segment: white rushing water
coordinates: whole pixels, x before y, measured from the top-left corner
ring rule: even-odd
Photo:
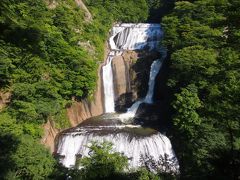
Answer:
[[[129,24],[124,23],[122,24],[118,24],[113,27],[111,32],[111,36],[109,39],[110,52],[107,58],[106,65],[102,67],[103,81],[104,95],[105,109],[105,113],[110,113],[115,112],[114,95],[113,73],[112,70],[112,59],[116,56],[121,54],[123,50],[136,50],[145,49],[152,50],[157,48],[161,37],[162,37],[162,32],[161,28],[159,24],[143,24],[145,23],[133,24],[129,23]]]
[[[105,109],[105,113],[110,113],[115,112],[114,101],[114,93],[113,80],[113,76],[111,64],[113,58],[112,56],[108,56],[107,63],[102,69],[102,73],[104,89],[105,105],[104,103]]]
[[[165,136],[159,133],[155,134],[145,137],[138,137],[130,136],[129,134],[125,133],[110,134],[101,136],[90,133],[83,133],[78,134],[70,133],[62,136],[59,142],[58,149],[57,153],[65,157],[60,160],[62,164],[66,167],[70,168],[75,166],[76,159],[76,155],[89,156],[89,148],[88,148],[92,141],[101,142],[105,141],[109,141],[113,143],[113,150],[122,153],[129,158],[129,165],[131,169],[134,169],[142,166],[143,165],[140,159],[142,157],[147,157],[151,156],[154,160],[158,160],[162,156],[167,156],[169,161],[171,160],[173,170],[174,169],[178,169],[178,162],[176,158],[169,139]]]
[[[113,27],[112,31],[112,35],[109,40],[109,43],[112,50],[133,50],[149,48],[150,50],[158,47],[159,42],[161,37],[162,37],[163,33],[161,30],[160,24],[152,24],[142,23],[136,24],[128,23],[124,23],[122,24],[118,24]]]
[[[148,86],[147,96],[146,94],[144,101],[145,103],[149,103],[149,104],[153,103],[153,97],[154,93],[155,81],[157,75],[162,65],[162,61],[160,60],[156,60],[152,63],[150,73],[149,79]]]

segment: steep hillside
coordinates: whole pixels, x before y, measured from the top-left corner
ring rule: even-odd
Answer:
[[[240,126],[239,110],[240,86],[239,80],[240,56],[239,45],[240,39],[239,22],[240,16],[239,9],[240,5],[239,1],[231,0],[227,1],[201,0],[196,1],[182,1],[176,2],[175,7],[172,13],[164,17],[162,23],[165,33],[164,43],[168,47],[171,57],[169,60],[170,67],[168,85],[171,96],[169,97],[171,113],[170,118],[173,122],[174,127],[173,132],[174,136],[173,143],[176,147],[177,154],[181,163],[181,175],[183,179],[239,179],[240,165],[240,136],[239,132]]]
[[[146,21],[148,14],[148,10],[147,3],[143,0],[137,4],[133,1],[118,1],[114,2],[110,1],[85,1],[85,6],[82,1],[64,0],[51,0],[47,1],[39,0],[34,1],[28,0],[24,1],[18,0],[1,0],[0,5],[0,53],[1,57],[0,62],[0,88],[1,94],[10,93],[11,95],[10,99],[1,96],[0,131],[0,142],[1,146],[0,153],[0,177],[12,179],[18,178],[29,179],[44,179],[54,171],[55,161],[50,155],[39,143],[43,132],[41,126],[48,121],[54,123],[57,128],[64,128],[70,126],[67,116],[66,108],[72,105],[72,99],[79,100],[85,98],[91,98],[95,90],[97,79],[97,72],[98,64],[102,62],[104,58],[104,47],[108,34],[110,28],[115,21],[129,21],[133,22]]]

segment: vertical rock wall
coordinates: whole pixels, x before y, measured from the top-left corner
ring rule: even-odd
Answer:
[[[115,103],[116,111],[121,112],[126,111],[127,108],[130,107],[133,102],[140,98],[144,98],[147,92],[148,80],[150,71],[150,67],[153,61],[159,58],[159,53],[155,52],[135,51],[126,51],[120,56],[115,57],[112,62],[114,78],[114,83]]]
[[[44,134],[41,140],[41,143],[45,145],[47,147],[48,147],[51,152],[54,152],[55,140],[56,135],[60,132],[59,130],[55,128],[54,123],[51,121],[47,121],[46,125],[45,123],[43,127],[44,131]]]

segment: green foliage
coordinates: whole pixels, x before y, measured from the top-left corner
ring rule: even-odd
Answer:
[[[55,125],[55,127],[60,129],[61,128],[66,128],[70,127],[70,123],[68,119],[66,109],[62,109],[61,111],[53,116],[52,119],[54,119]]]
[[[1,168],[0,177],[2,179],[46,179],[53,172],[54,168],[56,162],[48,151],[43,146],[39,144],[39,138],[41,137],[42,131],[38,125],[32,124],[26,124],[28,123],[21,124],[17,123],[15,119],[5,112],[0,114],[0,143],[1,147],[0,152],[0,170]]]
[[[180,130],[184,131],[187,134],[193,134],[195,130],[196,127],[197,129],[199,124],[200,126],[201,120],[196,110],[201,107],[201,103],[199,99],[197,94],[197,90],[196,86],[189,86],[186,88],[182,88],[180,93],[175,95],[176,97],[176,99],[174,103],[173,104],[173,108],[178,112],[177,116],[173,119],[174,123],[174,125],[178,126]]]
[[[157,174],[152,173],[146,169],[144,168],[143,168],[139,170],[138,173],[138,180],[160,180],[161,178],[156,175]]]
[[[94,92],[97,76],[97,67],[99,63],[103,61],[105,44],[110,29],[114,22],[142,22],[146,20],[148,15],[148,7],[145,0],[140,0],[137,4],[134,0],[128,1],[85,1],[93,16],[92,22],[85,21],[85,12],[73,1],[57,0],[56,8],[50,8],[45,0],[2,0],[0,3],[0,90],[4,89],[11,92],[11,100],[8,107],[2,112],[0,112],[0,179],[48,179],[54,170],[57,173],[54,169],[55,163],[50,154],[38,143],[43,133],[40,126],[48,120],[54,121],[57,128],[66,128],[70,126],[69,122],[67,118],[66,107],[71,102],[72,98],[79,100],[83,98],[91,97]],[[111,145],[106,145],[104,153],[111,158],[108,165],[107,163],[103,173],[106,173],[106,167],[115,172],[121,171],[125,167],[124,162],[120,154],[114,154],[108,153]],[[116,166],[113,170],[111,165]],[[96,153],[101,153],[95,149]],[[91,169],[91,164],[87,167]]]
[[[161,22],[162,17],[163,17],[171,11],[174,6],[175,0],[146,0],[149,8],[149,11],[148,22],[157,23]]]
[[[163,18],[162,26],[167,29],[164,31],[166,32],[165,37],[164,44],[172,50],[174,50],[189,46],[197,45],[201,45],[205,47],[218,47],[225,44],[226,40],[223,35],[224,21],[226,19],[222,13],[222,12],[226,11],[226,3],[220,3],[216,6],[214,5],[214,1],[197,1],[194,3],[187,1],[181,1],[176,3],[174,10],[172,14]],[[221,13],[215,9],[221,8]]]
[[[1,87],[8,87],[13,89],[12,101],[10,105],[10,112],[15,115],[18,121],[42,123],[46,121],[48,117],[56,115],[64,108],[66,100],[69,100],[73,96],[79,98],[86,97],[92,94],[95,87],[96,77],[96,64],[85,49],[76,44],[81,39],[75,29],[83,30],[84,26],[82,12],[75,3],[65,2],[59,2],[58,7],[54,10],[49,10],[43,0],[39,0],[34,2],[28,1],[23,2],[19,1],[1,1],[1,44],[1,55],[0,66],[3,71],[1,71]]]
[[[31,136],[25,135],[20,138],[20,142],[18,146],[14,155],[12,155],[12,160],[14,161],[15,165],[16,174],[17,176],[22,178],[23,179],[44,179],[51,174],[53,170],[55,165],[55,161],[51,155],[44,147],[34,140]]]
[[[163,5],[163,4],[162,0],[147,0],[148,5],[150,9],[157,9]]]
[[[162,24],[165,31],[165,37],[163,42],[169,49],[171,56],[170,63],[170,71],[168,85],[172,93],[171,100],[171,105],[174,111],[172,116],[174,127],[175,144],[178,157],[182,166],[181,175],[183,179],[207,179],[211,178],[224,179],[236,179],[239,177],[240,157],[238,144],[240,135],[239,132],[239,125],[240,119],[238,115],[237,108],[239,110],[240,85],[238,79],[240,75],[238,70],[240,67],[240,52],[238,47],[239,41],[238,30],[239,24],[237,20],[240,14],[237,10],[240,5],[238,1],[230,0],[214,1],[216,0],[199,0],[195,1],[177,1],[172,13],[163,18]]]
[[[212,49],[204,49],[204,47],[200,46],[192,46],[190,47],[186,47],[176,51],[172,54],[172,69],[174,69],[177,73],[178,71],[183,72],[180,74],[174,73],[174,78],[178,80],[178,82],[182,83],[181,79],[188,79],[188,83],[192,82],[202,86],[204,86],[203,82],[204,83],[205,79],[211,78],[218,70],[215,66],[217,63],[217,52]],[[191,74],[190,78],[189,74]]]
[[[89,148],[90,150],[89,157],[82,157],[78,159],[76,164],[76,168],[81,167],[80,169],[72,169],[67,171],[62,168],[61,172],[65,172],[74,179],[83,180],[95,180],[99,179],[108,180],[114,179],[119,180],[161,180],[159,179],[168,180],[172,180],[176,179],[174,174],[167,172],[158,172],[158,170],[154,173],[152,172],[143,165],[143,167],[130,171],[126,171],[128,168],[128,161],[127,157],[120,153],[113,151],[111,143],[106,141],[101,143],[93,142]],[[158,163],[164,163],[160,159]],[[151,163],[156,163],[155,161]]]
[[[86,179],[102,179],[112,177],[110,176],[114,177],[114,173],[115,174],[123,172],[123,170],[127,168],[128,162],[128,158],[123,155],[117,152],[112,152],[112,144],[108,142],[104,142],[101,144],[99,144],[95,142],[94,141],[90,147],[90,157],[85,157],[79,161],[79,165],[84,167],[81,173],[83,173],[83,178]]]
[[[135,1],[131,0],[117,0],[113,2],[114,1],[108,0],[87,0],[86,2],[89,7],[93,9],[94,14],[96,11],[103,10],[103,12],[102,16],[105,17],[107,16],[115,20],[123,22],[143,22],[147,19],[148,15],[148,8],[147,4],[145,0],[140,0],[136,3]]]
[[[34,123],[29,124],[31,123],[25,123],[21,126],[23,126],[23,133],[26,134],[30,135],[31,136],[36,139],[38,139],[42,137],[43,133],[43,131],[41,127],[38,126],[40,125],[37,125]]]
[[[115,3],[96,1],[86,2],[94,16],[93,23],[85,22],[83,10],[77,6],[76,2],[66,1],[58,1],[55,9],[48,9],[44,1],[38,0],[33,2],[29,0],[25,1],[4,0],[0,2],[1,9],[0,18],[1,33],[0,38],[1,47],[0,50],[1,54],[0,65],[0,87],[11,88],[13,91],[12,101],[10,105],[10,112],[15,115],[18,121],[43,123],[50,117],[55,117],[62,113],[67,101],[69,101],[73,96],[79,99],[87,97],[93,94],[95,87],[97,75],[96,71],[98,62],[103,60],[104,46],[110,28],[114,21],[132,21],[134,22],[143,21],[147,18],[148,10],[145,0],[141,0],[137,7],[135,1],[127,1],[124,3],[117,1]],[[67,123],[63,122],[64,118],[61,118],[62,122],[58,124],[66,127]],[[117,12],[115,8],[118,8]]]
[[[17,124],[15,119],[11,117],[8,113],[4,112],[0,114],[0,123],[1,135],[11,135],[18,136],[22,134],[23,132],[23,128]]]

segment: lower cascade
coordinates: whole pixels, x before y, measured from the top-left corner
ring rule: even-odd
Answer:
[[[56,145],[56,152],[60,157],[60,161],[65,167],[70,168],[75,167],[77,158],[87,156],[89,155],[89,145],[94,141],[99,142],[108,141],[112,143],[114,150],[122,153],[129,158],[129,166],[131,169],[135,169],[144,165],[150,159],[155,162],[160,169],[170,171],[178,172],[179,168],[178,161],[172,148],[171,142],[167,137],[156,130],[149,128],[145,128],[140,125],[133,124],[134,118],[139,107],[143,103],[150,104],[154,103],[153,94],[154,96],[155,79],[161,68],[166,55],[166,51],[158,48],[162,33],[160,25],[156,24],[141,24],[118,24],[113,27],[109,41],[110,51],[105,64],[102,68],[102,75],[103,87],[105,114],[100,116],[91,118],[85,121],[77,127],[67,130],[59,134]],[[154,61],[151,66],[148,85],[148,91],[144,98],[137,101],[130,107],[128,109],[126,113],[119,114],[115,112],[115,102],[112,63],[114,61],[114,57],[122,54],[125,50],[147,50],[149,51],[156,50],[161,54],[161,58]]]
[[[91,144],[91,141],[103,142],[104,141],[109,141],[113,143],[114,150],[122,153],[129,158],[129,167],[133,169],[140,167],[143,165],[145,159],[151,158],[158,161],[162,157],[167,157],[167,161],[169,161],[172,165],[171,170],[175,170],[178,165],[178,163],[174,153],[169,139],[165,136],[158,132],[156,132],[150,129],[145,129],[136,126],[130,127],[122,125],[118,126],[107,126],[99,128],[98,126],[87,127],[84,129],[75,130],[75,132],[63,134],[62,135],[59,140],[58,149],[58,153],[63,157],[60,161],[65,166],[69,168],[74,167],[75,165],[77,155],[88,156],[89,150],[88,146]]]

